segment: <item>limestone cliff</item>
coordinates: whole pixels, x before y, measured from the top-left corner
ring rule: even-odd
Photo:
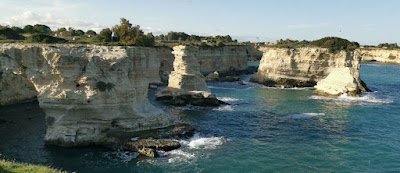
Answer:
[[[198,51],[197,59],[200,66],[200,72],[205,75],[218,71],[221,75],[234,74],[248,73],[247,63],[250,55],[258,56],[261,53],[255,48],[249,48],[249,46],[224,46],[222,47],[200,47],[195,51]],[[148,71],[149,75],[150,83],[158,84],[163,83],[168,83],[168,79],[169,75],[173,69],[174,56],[170,48],[162,47],[157,48],[153,48],[151,53],[149,55],[149,64]],[[260,56],[261,58],[262,52]]]
[[[219,105],[219,103],[215,96],[212,94],[205,81],[205,77],[200,73],[200,66],[198,58],[200,54],[199,47],[179,46],[175,46],[173,53],[175,55],[174,66],[174,71],[172,71],[169,77],[168,87],[161,90],[156,94],[157,99],[162,100],[168,100],[171,104],[178,105],[184,105],[189,103],[195,105]]]
[[[239,73],[247,70],[248,55],[248,51],[246,46],[224,46],[222,47],[200,47],[195,50],[199,52],[198,53],[197,58],[200,65],[200,72],[204,75],[215,72],[216,71],[220,74],[226,74],[238,72]]]
[[[0,95],[12,95],[14,91],[16,97],[9,100],[24,100],[20,95],[26,94],[27,99],[37,94],[39,105],[45,112],[47,128],[45,139],[47,143],[65,146],[77,146],[106,143],[116,139],[106,136],[110,133],[137,131],[165,127],[170,125],[174,122],[160,110],[151,105],[147,97],[149,63],[153,52],[152,48],[129,47],[127,48],[117,47],[66,45],[56,45],[50,46],[46,45],[20,44],[1,44],[0,49],[0,58],[1,88]]]
[[[269,86],[300,87],[313,87],[319,81],[328,76],[330,72],[337,68],[347,67],[355,69],[355,73],[354,74],[359,76],[358,70],[360,66],[359,61],[360,58],[358,54],[352,51],[341,51],[333,53],[330,53],[328,49],[322,48],[315,48],[306,47],[302,48],[293,49],[283,48],[266,48],[262,51],[264,52],[257,74],[251,78],[251,81],[263,84]],[[360,90],[367,91],[368,89],[362,86]],[[364,83],[356,76],[359,83],[362,84]]]
[[[376,48],[361,48],[363,49],[359,49],[356,51],[360,52],[361,58],[361,60],[366,62],[373,61],[387,63],[400,63],[400,50],[396,49],[397,50],[380,49]]]

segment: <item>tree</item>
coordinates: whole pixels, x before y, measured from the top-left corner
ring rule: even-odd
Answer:
[[[80,30],[75,30],[74,35],[77,36],[83,36],[85,34],[84,31]]]
[[[98,34],[96,32],[92,30],[88,30],[86,33],[86,35],[91,36],[89,37],[95,36]]]
[[[37,24],[33,26],[33,29],[35,33],[49,34],[51,31],[51,30],[48,26],[40,24]]]
[[[33,33],[34,31],[34,29],[32,25],[26,25],[23,29],[25,33]]]
[[[98,36],[100,37],[102,42],[110,42],[111,40],[111,36],[112,32],[111,29],[107,28],[102,30],[101,30]]]
[[[154,46],[154,43],[155,39],[153,34],[152,33],[148,33],[145,37],[145,38],[144,46]]]
[[[12,26],[11,29],[18,33],[24,33],[24,30],[21,28],[16,26]]]

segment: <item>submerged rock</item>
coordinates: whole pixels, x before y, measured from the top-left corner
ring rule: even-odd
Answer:
[[[165,88],[159,91],[156,95],[157,100],[162,100],[167,101],[171,104],[180,106],[183,105],[190,104],[202,106],[218,106],[219,102],[217,98],[212,94],[205,81],[205,77],[200,73],[200,66],[197,57],[199,52],[197,47],[179,46],[175,46],[173,53],[175,55],[174,68],[169,77],[168,87]]]
[[[181,146],[179,142],[171,140],[164,140],[146,139],[138,139],[140,140],[125,143],[123,147],[124,150],[133,151],[138,151],[143,148],[149,148],[160,151],[169,151],[180,148]]]

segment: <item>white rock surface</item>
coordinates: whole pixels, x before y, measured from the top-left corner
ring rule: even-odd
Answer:
[[[263,84],[268,86],[301,87],[311,87],[315,86],[317,82],[325,78],[333,71],[338,68],[348,67],[349,68],[354,69],[354,75],[357,76],[357,81],[360,85],[359,86],[362,91],[368,91],[368,90],[360,79],[358,70],[360,66],[359,62],[361,58],[357,52],[349,51],[339,51],[331,54],[328,49],[308,47],[292,49],[284,48],[268,48],[266,47],[261,50],[264,52],[257,74],[251,78],[251,81]]]
[[[150,104],[147,95],[149,83],[148,76],[149,59],[152,53],[152,48],[131,47],[125,48],[119,47],[64,45],[8,44],[0,45],[1,84],[2,88],[18,87],[27,84],[27,88],[15,88],[6,91],[1,90],[2,96],[15,91],[28,92],[27,97],[34,95],[28,88],[33,85],[37,93],[39,105],[45,112],[47,128],[45,139],[47,143],[65,146],[77,146],[106,143],[115,139],[106,136],[110,132],[122,132],[137,131],[165,127],[171,125],[175,122],[161,110]],[[10,100],[19,100],[21,94],[15,94],[18,95]]]
[[[362,61],[368,62],[369,61],[373,61],[387,63],[400,63],[400,51],[399,49],[393,50],[384,49],[376,48],[362,48],[364,49],[360,49],[356,50],[359,51],[362,58]]]
[[[325,78],[319,81],[315,87],[313,88],[317,89],[313,93],[320,95],[339,96],[343,94],[346,94],[350,96],[361,96],[361,91],[358,84],[357,80],[357,76],[354,68],[345,67],[343,68],[337,68],[333,71]]]

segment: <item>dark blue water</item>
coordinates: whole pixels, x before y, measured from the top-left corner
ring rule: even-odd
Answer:
[[[150,159],[139,156],[135,153],[111,152],[98,149],[69,149],[44,147],[42,141],[45,130],[42,114],[35,103],[3,107],[0,108],[0,118],[13,120],[10,122],[0,123],[0,152],[5,158],[26,162],[49,165],[59,168],[81,172],[239,172],[394,172],[400,172],[400,88],[400,65],[363,63],[361,70],[361,77],[374,92],[365,94],[360,98],[341,96],[337,98],[314,96],[311,89],[285,89],[269,88],[255,84],[241,85],[234,83],[210,83],[209,87],[219,98],[231,104],[216,108],[186,107],[171,107],[156,102],[153,98],[156,91],[150,91],[149,96],[152,103],[174,116],[181,121],[189,123],[196,127],[198,133],[192,139],[179,141],[184,145],[181,149],[166,153],[164,158]],[[240,76],[245,80],[250,76]]]

